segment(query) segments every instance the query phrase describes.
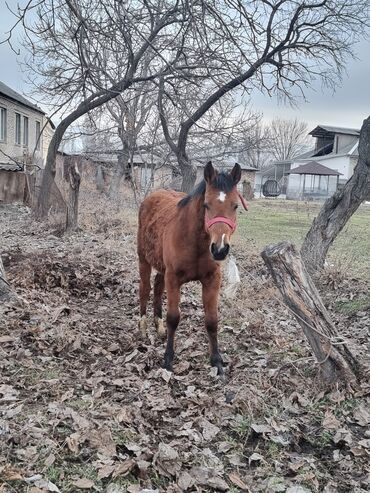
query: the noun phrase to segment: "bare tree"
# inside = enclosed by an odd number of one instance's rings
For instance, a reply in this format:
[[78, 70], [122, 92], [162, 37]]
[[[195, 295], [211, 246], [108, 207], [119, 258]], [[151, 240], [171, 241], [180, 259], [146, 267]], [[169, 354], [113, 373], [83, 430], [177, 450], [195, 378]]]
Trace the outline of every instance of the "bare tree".
[[[44, 95], [49, 95], [56, 108], [63, 109], [63, 118], [57, 127], [50, 143], [37, 208], [38, 217], [43, 217], [47, 214], [51, 188], [55, 175], [55, 157], [64, 134], [71, 124], [90, 111], [110, 101], [133, 85], [146, 80], [150, 80], [170, 70], [181, 70], [179, 63], [179, 53], [172, 50], [171, 41], [181, 39], [183, 31], [192, 19], [187, 15], [190, 3], [183, 3], [179, 0], [164, 0], [154, 3], [138, 0], [130, 4], [129, 10], [126, 3], [113, 0], [80, 0], [76, 2], [72, 0], [30, 0], [24, 9], [18, 8], [18, 20], [24, 26], [31, 57], [29, 64], [31, 73], [36, 75], [37, 80], [35, 84]], [[124, 72], [122, 77], [122, 68], [117, 66], [116, 56], [118, 52], [124, 59]], [[36, 20], [27, 24], [27, 14], [32, 10]], [[144, 61], [147, 66], [147, 77], [141, 76], [141, 67]], [[148, 62], [148, 53], [152, 54]]]
[[193, 56], [198, 61], [204, 57], [207, 69], [197, 72], [198, 78], [186, 79], [181, 82], [198, 86], [204, 96], [201, 103], [194, 107], [191, 101], [184, 99], [185, 117], [178, 125], [177, 138], [173, 138], [167, 123], [165, 98], [170, 100], [181, 84], [172, 73], [161, 81], [159, 104], [164, 134], [171, 149], [176, 155], [183, 177], [183, 190], [187, 191], [193, 186], [196, 174], [188, 156], [187, 147], [190, 130], [207, 112], [212, 106], [229, 92], [237, 88], [243, 88], [248, 94], [254, 89], [270, 94], [276, 93], [284, 98], [293, 99], [297, 89], [302, 95], [313, 79], [321, 78], [325, 84], [334, 86], [344, 68], [346, 59], [352, 55], [352, 46], [360, 37], [365, 35], [364, 26], [369, 24], [369, 4], [367, 0], [329, 0], [306, 2], [283, 0], [272, 2], [268, 0], [256, 0], [245, 3], [234, 0], [212, 1], [205, 3], [201, 20], [193, 26], [193, 40], [203, 39], [202, 50], [186, 51], [188, 61]]
[[138, 152], [138, 139], [149, 119], [151, 111], [155, 103], [152, 90], [146, 84], [141, 84], [127, 92], [127, 98], [121, 95], [116, 98], [107, 105], [108, 110], [116, 125], [120, 143], [121, 150], [118, 155], [118, 164], [110, 185], [109, 196], [113, 199], [117, 198], [118, 192], [122, 177], [127, 173], [130, 161], [132, 161], [134, 154]]
[[308, 127], [306, 123], [297, 119], [297, 118], [289, 120], [277, 118], [274, 118], [271, 123], [267, 126], [266, 131], [267, 135], [269, 152], [272, 158], [277, 161], [284, 161], [295, 157], [308, 149], [309, 142], [307, 137]]

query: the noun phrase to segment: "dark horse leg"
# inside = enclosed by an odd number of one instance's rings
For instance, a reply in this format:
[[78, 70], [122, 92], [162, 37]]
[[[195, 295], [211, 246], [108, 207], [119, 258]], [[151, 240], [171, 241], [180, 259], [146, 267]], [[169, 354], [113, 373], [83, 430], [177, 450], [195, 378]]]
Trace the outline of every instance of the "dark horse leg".
[[143, 338], [146, 338], [147, 324], [146, 313], [147, 309], [147, 305], [150, 293], [150, 285], [151, 265], [144, 260], [139, 259], [140, 285], [139, 291], [140, 299], [140, 318], [139, 327]]
[[224, 374], [222, 358], [219, 351], [217, 334], [218, 330], [218, 299], [221, 282], [221, 277], [219, 272], [216, 272], [212, 277], [202, 281], [202, 293], [205, 316], [205, 324], [209, 340], [211, 365], [217, 367], [218, 375], [222, 376]]
[[180, 286], [175, 274], [166, 272], [165, 277], [165, 283], [167, 295], [167, 315], [166, 319], [167, 325], [167, 343], [165, 353], [163, 367], [169, 371], [172, 371], [173, 360], [174, 356], [174, 338], [176, 330], [180, 320], [180, 312], [179, 308], [180, 296]]
[[155, 277], [154, 284], [154, 298], [153, 302], [154, 308], [154, 320], [158, 335], [163, 338], [166, 336], [166, 330], [163, 323], [162, 308], [162, 300], [164, 289], [164, 275], [158, 272]]

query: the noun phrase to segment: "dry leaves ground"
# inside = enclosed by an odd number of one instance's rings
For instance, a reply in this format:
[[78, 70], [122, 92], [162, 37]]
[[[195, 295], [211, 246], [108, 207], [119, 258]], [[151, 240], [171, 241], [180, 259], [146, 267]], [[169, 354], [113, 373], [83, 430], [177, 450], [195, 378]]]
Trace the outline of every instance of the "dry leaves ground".
[[[317, 369], [299, 328], [279, 302], [258, 253], [246, 250], [240, 236], [234, 251], [241, 269], [242, 285], [233, 303], [221, 298], [220, 342], [227, 365], [227, 382], [221, 382], [210, 369], [198, 285], [190, 285], [183, 289], [181, 326], [178, 331], [174, 374], [160, 368], [165, 343], [157, 339], [153, 327], [148, 342], [138, 339], [138, 281], [135, 246], [135, 214], [131, 211], [117, 213], [95, 201], [85, 205], [81, 216], [83, 231], [67, 237], [52, 234], [50, 227], [34, 224], [23, 207], [2, 207], [0, 213], [2, 256], [10, 281], [24, 301], [22, 306], [6, 305], [2, 307], [0, 334], [0, 492], [72, 492], [85, 491], [114, 493], [147, 491], [170, 492], [207, 492], [216, 491], [243, 492], [366, 492], [370, 490], [370, 386], [366, 377], [358, 390], [332, 389], [328, 391], [320, 387]], [[362, 281], [346, 278], [329, 271], [320, 282], [324, 298], [341, 330], [351, 341], [351, 348], [364, 362], [369, 354], [369, 307], [357, 302], [367, 298], [369, 285]]]

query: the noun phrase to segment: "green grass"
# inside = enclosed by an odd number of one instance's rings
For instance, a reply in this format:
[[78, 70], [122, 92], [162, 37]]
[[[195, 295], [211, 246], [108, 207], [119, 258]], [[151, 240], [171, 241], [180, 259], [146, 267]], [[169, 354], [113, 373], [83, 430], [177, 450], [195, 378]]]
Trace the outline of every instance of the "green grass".
[[[259, 253], [266, 244], [288, 240], [300, 247], [308, 230], [321, 207], [319, 203], [259, 199], [251, 202], [249, 212], [240, 214], [238, 218], [238, 232], [236, 236], [238, 241]], [[366, 279], [370, 279], [370, 206], [362, 206], [351, 218], [343, 230], [338, 236], [329, 252], [327, 260], [339, 270], [355, 275], [359, 275]]]
[[363, 311], [370, 310], [370, 297], [363, 298], [346, 301], [339, 301], [335, 304], [338, 311], [346, 315], [351, 315], [355, 314], [359, 311]]

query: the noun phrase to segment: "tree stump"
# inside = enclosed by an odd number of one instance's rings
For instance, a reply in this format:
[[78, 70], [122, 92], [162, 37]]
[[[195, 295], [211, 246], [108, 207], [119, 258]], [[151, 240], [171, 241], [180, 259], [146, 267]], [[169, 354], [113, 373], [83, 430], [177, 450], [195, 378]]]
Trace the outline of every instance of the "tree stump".
[[282, 295], [284, 301], [301, 326], [306, 337], [321, 368], [323, 378], [327, 383], [332, 383], [340, 379], [347, 380], [360, 378], [360, 365], [338, 333], [329, 315], [313, 282], [304, 265], [300, 255], [292, 244], [288, 242], [283, 242], [278, 244], [266, 246], [261, 255], [270, 272], [275, 283]]
[[78, 228], [78, 205], [80, 184], [81, 180], [81, 176], [78, 169], [77, 162], [73, 166], [71, 163], [69, 170], [69, 195], [67, 207], [66, 232], [75, 232]]

